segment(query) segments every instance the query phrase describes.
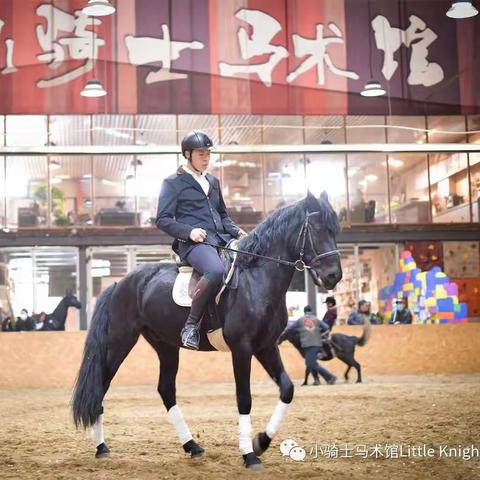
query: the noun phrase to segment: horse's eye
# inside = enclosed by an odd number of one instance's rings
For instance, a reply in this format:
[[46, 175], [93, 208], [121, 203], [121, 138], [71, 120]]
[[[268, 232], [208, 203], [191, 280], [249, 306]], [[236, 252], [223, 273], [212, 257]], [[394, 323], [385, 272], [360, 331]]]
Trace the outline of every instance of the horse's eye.
[[320, 223], [312, 223], [311, 225], [314, 230], [318, 232], [322, 231], [324, 228], [324, 226]]

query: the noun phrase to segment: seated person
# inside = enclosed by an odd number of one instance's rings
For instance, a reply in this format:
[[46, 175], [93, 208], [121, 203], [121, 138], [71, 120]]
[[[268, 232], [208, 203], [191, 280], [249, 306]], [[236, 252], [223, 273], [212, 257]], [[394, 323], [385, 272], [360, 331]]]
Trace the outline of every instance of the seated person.
[[412, 324], [412, 315], [408, 307], [408, 302], [406, 298], [402, 298], [397, 300], [391, 316], [388, 323], [391, 324]]
[[34, 330], [34, 322], [32, 318], [28, 315], [28, 311], [26, 309], [22, 309], [19, 316], [16, 321], [15, 323], [14, 330], [17, 331], [30, 331]]
[[371, 306], [369, 301], [364, 300], [360, 300], [358, 303], [358, 309], [350, 314], [347, 320], [347, 325], [363, 325], [368, 321], [372, 324], [377, 324], [378, 322], [376, 318], [370, 311]]

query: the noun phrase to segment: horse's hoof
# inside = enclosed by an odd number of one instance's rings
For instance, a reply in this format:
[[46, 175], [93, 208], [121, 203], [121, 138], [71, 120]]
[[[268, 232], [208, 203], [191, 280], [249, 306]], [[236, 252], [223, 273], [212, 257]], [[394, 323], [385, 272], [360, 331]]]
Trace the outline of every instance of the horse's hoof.
[[205, 452], [203, 448], [201, 447], [192, 439], [183, 445], [184, 450], [185, 452], [190, 454], [191, 458], [198, 458], [203, 456]]
[[95, 456], [95, 458], [99, 459], [102, 458], [107, 458], [109, 455], [110, 451], [105, 443], [101, 443], [101, 444], [97, 446], [97, 450]]
[[255, 455], [260, 456], [269, 448], [271, 440], [266, 433], [267, 432], [259, 432], [254, 438], [252, 442], [253, 448]]
[[262, 468], [262, 464], [261, 460], [257, 457], [255, 453], [251, 452], [243, 456], [245, 467], [251, 470], [259, 470]]

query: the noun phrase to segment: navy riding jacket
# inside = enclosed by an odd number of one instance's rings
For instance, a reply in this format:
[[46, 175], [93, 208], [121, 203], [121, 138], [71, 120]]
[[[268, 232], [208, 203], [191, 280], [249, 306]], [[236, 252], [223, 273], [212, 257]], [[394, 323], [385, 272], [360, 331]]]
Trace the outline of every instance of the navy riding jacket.
[[[193, 228], [202, 228], [207, 231], [206, 242], [223, 246], [231, 239], [237, 237], [240, 230], [228, 215], [221, 191], [219, 180], [207, 172], [206, 177], [210, 185], [208, 195], [205, 194], [202, 188], [192, 175], [179, 168], [176, 173], [163, 180], [159, 198], [156, 221], [156, 226], [163, 231], [175, 238], [171, 248], [184, 260], [193, 247], [199, 244], [192, 241], [189, 237]], [[186, 242], [180, 242], [176, 239], [186, 240]]]

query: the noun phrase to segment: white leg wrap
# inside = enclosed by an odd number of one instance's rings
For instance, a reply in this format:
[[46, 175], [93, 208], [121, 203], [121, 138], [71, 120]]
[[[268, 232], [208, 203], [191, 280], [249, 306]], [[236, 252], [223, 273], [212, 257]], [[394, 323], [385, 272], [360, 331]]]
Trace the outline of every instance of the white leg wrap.
[[250, 414], [247, 415], [239, 415], [239, 446], [240, 450], [243, 455], [253, 452], [253, 448], [251, 434], [252, 430]]
[[283, 402], [279, 400], [269, 421], [266, 428], [266, 433], [269, 438], [273, 439], [278, 432], [288, 412], [289, 404]]
[[177, 435], [182, 445], [183, 445], [189, 441], [193, 438], [188, 426], [185, 421], [182, 413], [178, 405], [175, 405], [168, 410], [168, 414], [169, 418], [175, 429]]
[[102, 413], [98, 418], [94, 425], [92, 427], [92, 431], [91, 433], [93, 442], [94, 442], [95, 447], [97, 447], [104, 442], [103, 418], [103, 414]]

